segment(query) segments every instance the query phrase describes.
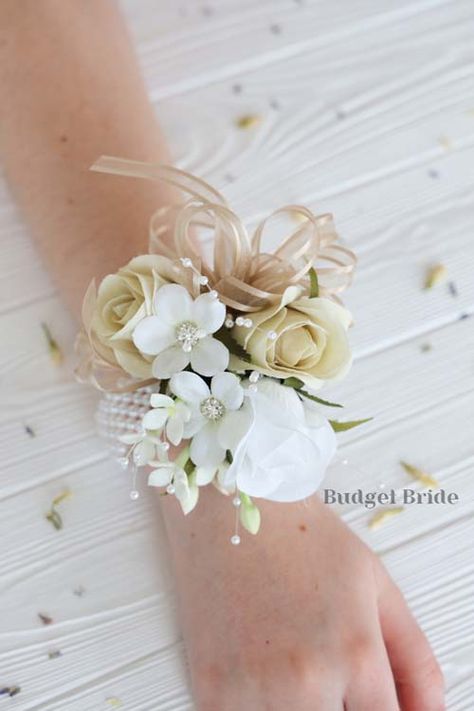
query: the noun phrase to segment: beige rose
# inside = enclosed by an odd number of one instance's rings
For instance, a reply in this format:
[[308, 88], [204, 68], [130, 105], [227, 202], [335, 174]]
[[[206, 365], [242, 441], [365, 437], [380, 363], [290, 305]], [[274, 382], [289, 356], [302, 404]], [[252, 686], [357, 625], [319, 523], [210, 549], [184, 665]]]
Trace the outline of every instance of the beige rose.
[[[280, 378], [296, 377], [305, 383], [310, 389], [318, 389], [327, 381], [339, 378], [346, 374], [350, 367], [352, 358], [347, 336], [347, 331], [351, 322], [351, 315], [345, 308], [326, 298], [299, 296], [293, 287], [285, 291], [280, 304], [249, 315], [254, 325], [250, 328], [235, 326], [232, 331], [234, 338], [247, 352], [251, 358], [251, 368], [267, 375]], [[249, 364], [233, 356], [230, 367], [236, 369], [249, 368]]]
[[152, 358], [148, 358], [139, 352], [132, 340], [132, 333], [139, 321], [153, 313], [153, 298], [157, 289], [164, 284], [176, 281], [176, 274], [172, 260], [156, 255], [143, 255], [132, 259], [129, 263], [115, 274], [110, 274], [103, 279], [98, 289], [91, 316], [89, 332], [92, 348], [101, 359], [113, 366], [117, 365], [134, 377], [142, 379], [152, 377], [151, 370]]

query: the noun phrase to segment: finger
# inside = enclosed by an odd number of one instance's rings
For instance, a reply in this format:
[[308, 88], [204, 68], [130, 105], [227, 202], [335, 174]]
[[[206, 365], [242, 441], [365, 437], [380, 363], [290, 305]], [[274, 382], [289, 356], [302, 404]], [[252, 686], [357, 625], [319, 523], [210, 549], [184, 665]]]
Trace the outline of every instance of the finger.
[[351, 680], [348, 686], [345, 697], [345, 711], [399, 711], [399, 706], [397, 694], [392, 672], [385, 647], [381, 635], [380, 640], [373, 645], [373, 649], [369, 649], [364, 655], [362, 659], [355, 660], [351, 672]]
[[383, 568], [380, 573], [381, 577], [381, 592], [379, 600], [379, 611], [381, 627], [397, 688], [402, 711], [441, 711], [445, 710], [444, 693], [444, 682], [439, 665], [426, 638], [409, 609], [400, 591]]

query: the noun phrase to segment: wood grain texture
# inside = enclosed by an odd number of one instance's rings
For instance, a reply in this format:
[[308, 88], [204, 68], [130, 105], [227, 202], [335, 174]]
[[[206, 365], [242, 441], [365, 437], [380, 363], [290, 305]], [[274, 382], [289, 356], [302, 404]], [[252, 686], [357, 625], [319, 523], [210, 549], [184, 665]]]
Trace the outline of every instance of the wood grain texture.
[[[344, 418], [375, 416], [366, 427], [342, 434], [339, 457], [326, 482], [337, 490], [416, 487], [399, 464], [401, 458], [425, 469], [461, 497], [458, 505], [410, 507], [375, 532], [367, 528], [372, 512], [357, 504], [339, 507], [345, 520], [381, 555], [404, 592], [438, 653], [447, 679], [449, 711], [472, 711], [474, 684], [473, 426], [474, 422], [474, 208], [474, 9], [471, 0], [340, 0], [334, 3], [313, 0], [222, 0], [218, 3], [165, 0], [123, 0], [149, 90], [179, 165], [213, 181], [250, 225], [280, 205], [302, 201], [318, 212], [332, 211], [345, 241], [357, 250], [360, 262], [354, 285], [346, 297], [357, 321], [352, 336], [356, 361], [351, 376], [326, 394], [345, 403]], [[144, 485], [139, 502], [129, 502], [129, 483], [108, 457], [93, 428], [96, 396], [72, 381], [74, 327], [58, 299], [3, 183], [0, 187], [0, 318], [4, 335], [0, 348], [0, 444], [3, 461], [0, 497], [1, 569], [0, 683], [21, 685], [20, 695], [3, 701], [8, 708], [24, 711], [93, 711], [120, 708], [136, 711], [191, 711], [183, 646], [175, 618], [175, 599], [161, 520]], [[446, 264], [450, 283], [428, 292], [421, 289], [427, 268], [436, 261]], [[73, 496], [60, 506], [65, 528], [57, 532], [44, 518], [53, 497], [69, 487]], [[67, 356], [59, 369], [49, 359], [40, 324], [46, 321]], [[235, 119], [247, 113], [260, 116], [260, 123], [249, 131], [238, 130]], [[49, 615], [54, 622], [44, 627], [37, 613]]]

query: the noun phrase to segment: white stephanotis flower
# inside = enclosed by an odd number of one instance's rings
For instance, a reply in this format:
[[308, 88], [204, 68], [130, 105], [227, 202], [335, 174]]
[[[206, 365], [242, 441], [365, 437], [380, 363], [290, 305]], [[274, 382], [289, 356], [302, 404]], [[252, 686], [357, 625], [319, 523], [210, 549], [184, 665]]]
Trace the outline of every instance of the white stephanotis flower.
[[179, 501], [184, 514], [188, 514], [197, 504], [199, 493], [195, 471], [188, 476], [178, 462], [168, 462], [159, 463], [149, 476], [148, 483], [150, 486], [163, 487], [173, 487], [173, 493]]
[[212, 483], [220, 492], [227, 496], [235, 492], [235, 484], [232, 484], [226, 489], [223, 484], [224, 477], [227, 470], [230, 465], [228, 461], [224, 461], [218, 466], [204, 466], [196, 467], [196, 482], [198, 486], [205, 486]]
[[158, 430], [163, 428], [166, 435], [170, 442], [176, 446], [180, 443], [183, 437], [184, 424], [190, 420], [191, 415], [191, 411], [185, 404], [166, 395], [159, 393], [155, 393], [151, 395], [150, 403], [153, 409], [149, 410], [143, 418], [142, 423], [143, 427], [147, 430]]
[[186, 371], [172, 376], [169, 385], [171, 391], [191, 409], [191, 417], [184, 427], [184, 437], [188, 438], [192, 437], [190, 448], [190, 456], [196, 466], [205, 468], [209, 476], [211, 467], [217, 468], [225, 459], [226, 451], [234, 441], [233, 432], [233, 424], [243, 401], [244, 393], [238, 377], [228, 371], [215, 374], [209, 387], [204, 380], [194, 373]]
[[258, 389], [246, 398], [244, 406], [239, 413], [241, 422], [234, 422], [234, 446], [230, 446], [233, 457], [232, 463], [224, 474], [223, 481], [224, 487], [235, 485], [238, 490], [251, 496], [285, 502], [295, 501], [308, 497], [316, 491], [336, 450], [336, 437], [330, 423], [312, 407], [303, 403], [293, 389], [282, 385], [269, 378], [261, 378], [258, 383]]
[[130, 452], [134, 462], [138, 466], [144, 466], [155, 460], [161, 461], [166, 455], [166, 451], [157, 431], [148, 431], [144, 429], [138, 432], [123, 434], [118, 439], [125, 444], [132, 445]]
[[205, 376], [211, 376], [227, 368], [229, 360], [229, 352], [225, 345], [211, 336], [222, 326], [225, 319], [226, 309], [213, 292], [202, 294], [194, 300], [184, 287], [176, 284], [167, 284], [158, 289], [154, 298], [153, 306], [156, 315], [147, 317], [140, 321], [133, 332], [133, 342], [139, 351], [147, 355], [156, 355], [152, 367], [153, 375], [158, 379], [166, 379], [183, 370], [190, 364], [194, 371]]

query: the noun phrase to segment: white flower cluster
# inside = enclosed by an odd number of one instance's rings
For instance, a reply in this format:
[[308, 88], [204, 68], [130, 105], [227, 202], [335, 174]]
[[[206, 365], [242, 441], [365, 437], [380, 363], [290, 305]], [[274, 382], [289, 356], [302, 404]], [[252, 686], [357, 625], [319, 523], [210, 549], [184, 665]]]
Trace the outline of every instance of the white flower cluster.
[[[152, 375], [161, 383], [160, 392], [151, 395], [150, 408], [143, 418], [141, 433], [122, 436], [122, 441], [130, 445], [129, 456], [136, 466], [151, 466], [148, 483], [176, 496], [185, 514], [189, 513], [198, 501], [199, 487], [213, 483], [222, 493], [234, 495], [233, 502], [239, 510], [240, 520], [249, 531], [256, 534], [260, 523], [260, 513], [250, 496], [284, 502], [300, 500], [315, 492], [336, 449], [335, 434], [330, 424], [298, 390], [247, 366], [247, 370], [228, 371], [231, 353], [218, 334], [221, 329], [234, 327], [234, 322], [215, 291], [209, 291], [193, 299], [185, 287], [177, 284], [165, 284], [157, 289], [153, 301], [153, 314], [143, 317], [132, 332], [133, 343], [138, 352], [152, 359]], [[249, 329], [254, 323], [247, 318], [237, 325]], [[180, 448], [174, 458], [170, 459], [171, 445]], [[270, 331], [268, 341], [275, 341]]]
[[[107, 275], [97, 287], [91, 283], [82, 302], [83, 329], [77, 344], [80, 359], [76, 377], [106, 392], [136, 391], [148, 385], [154, 393], [139, 432], [121, 437], [129, 448], [124, 465], [150, 467], [149, 484], [176, 496], [186, 514], [196, 506], [200, 487], [211, 483], [230, 497], [236, 509], [236, 521], [255, 534], [261, 521], [254, 498], [293, 502], [311, 495], [318, 487], [336, 448], [335, 432], [356, 426], [367, 420], [337, 422], [324, 418], [317, 406], [336, 406], [315, 395], [326, 383], [340, 379], [347, 373], [353, 361], [347, 333], [353, 319], [338, 297], [351, 280], [356, 258], [351, 250], [339, 242], [331, 214], [315, 215], [302, 205], [281, 208], [262, 220], [251, 233], [214, 187], [175, 168], [103, 156], [92, 166], [95, 171], [163, 181], [182, 189], [183, 204], [159, 209], [150, 220], [150, 254], [137, 255], [115, 273]], [[264, 236], [274, 230], [275, 220], [279, 222], [275, 235], [281, 237], [277, 249], [266, 251]], [[210, 261], [200, 246], [200, 234], [213, 235], [213, 257]], [[236, 531], [231, 542], [240, 541]]]

